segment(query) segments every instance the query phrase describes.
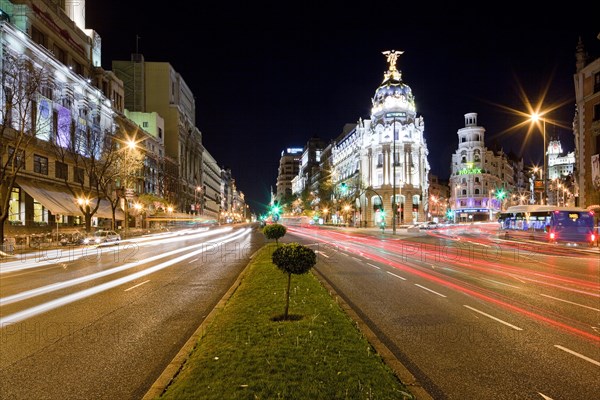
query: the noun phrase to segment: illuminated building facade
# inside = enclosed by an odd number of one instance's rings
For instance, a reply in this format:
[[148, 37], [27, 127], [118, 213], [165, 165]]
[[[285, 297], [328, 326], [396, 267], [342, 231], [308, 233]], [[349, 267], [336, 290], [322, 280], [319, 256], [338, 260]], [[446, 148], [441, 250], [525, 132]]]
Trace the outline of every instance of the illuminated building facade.
[[[384, 80], [377, 89], [373, 98], [370, 119], [360, 119], [356, 125], [346, 125], [343, 133], [335, 141], [332, 150], [332, 176], [339, 200], [350, 200], [353, 212], [352, 223], [358, 226], [377, 226], [384, 222], [388, 227], [392, 226], [396, 214], [396, 224], [412, 224], [426, 219], [428, 208], [428, 178], [430, 167], [428, 160], [428, 149], [424, 134], [424, 119], [417, 115], [414, 96], [410, 87], [403, 82], [401, 73], [396, 66], [397, 59], [403, 52], [391, 51], [384, 52], [388, 62], [388, 69], [384, 74]], [[396, 213], [392, 212], [395, 207]]]
[[[577, 186], [576, 193], [576, 204], [594, 211], [599, 215], [600, 211], [600, 57], [592, 58], [588, 57], [581, 39], [577, 45], [576, 58], [576, 73], [574, 74], [576, 109], [574, 121], [575, 151], [576, 165], [575, 169]], [[600, 33], [597, 39], [600, 40]]]
[[[0, 89], [0, 123], [3, 144], [0, 156], [4, 161], [10, 158], [18, 137], [34, 137], [29, 144], [20, 148], [18, 162], [22, 164], [10, 196], [7, 234], [47, 230], [59, 226], [63, 227], [81, 224], [82, 215], [73, 193], [68, 190], [67, 185], [86, 190], [84, 194], [94, 201], [103, 196], [82, 169], [65, 160], [59, 160], [55, 149], [63, 149], [64, 153], [74, 145], [79, 155], [89, 152], [99, 155], [102, 150], [102, 139], [115, 133], [114, 118], [123, 97], [122, 83], [114, 75], [100, 68], [101, 41], [96, 32], [85, 28], [84, 0], [79, 1], [76, 7], [67, 7], [57, 1], [45, 0], [34, 1], [0, 0], [0, 41], [2, 49], [0, 60], [2, 83]], [[102, 219], [112, 218], [112, 212], [101, 204], [91, 223], [99, 224]], [[99, 146], [93, 150], [83, 145], [91, 136]], [[26, 83], [27, 79], [35, 92], [29, 93], [19, 91]], [[18, 98], [19, 92], [27, 96]]]
[[292, 180], [298, 175], [300, 168], [300, 162], [303, 151], [303, 148], [288, 148], [282, 151], [280, 159], [277, 178], [275, 199], [280, 202], [287, 197], [292, 196]]
[[449, 179], [450, 189], [450, 207], [454, 213], [454, 217], [457, 222], [466, 222], [492, 220], [508, 200], [505, 196], [514, 191], [514, 170], [506, 155], [501, 150], [495, 153], [485, 147], [485, 128], [477, 124], [477, 113], [466, 113], [465, 118], [465, 127], [458, 130], [458, 148], [452, 156], [451, 163], [451, 175]]
[[164, 143], [166, 155], [176, 161], [178, 165], [178, 173], [176, 178], [178, 185], [176, 192], [177, 209], [186, 213], [195, 212], [197, 197], [197, 188], [202, 185], [202, 154], [204, 150], [201, 133], [195, 125], [195, 100], [192, 92], [178, 72], [168, 62], [146, 62], [142, 54], [133, 54], [130, 61], [112, 60], [112, 67], [117, 76], [123, 81], [125, 89], [125, 108], [130, 111], [145, 112], [157, 112], [164, 120]]

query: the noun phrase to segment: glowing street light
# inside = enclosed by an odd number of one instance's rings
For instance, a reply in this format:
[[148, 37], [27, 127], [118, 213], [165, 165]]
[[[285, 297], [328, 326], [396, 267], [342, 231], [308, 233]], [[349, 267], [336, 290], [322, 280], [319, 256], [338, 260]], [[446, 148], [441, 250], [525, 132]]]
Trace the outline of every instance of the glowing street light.
[[545, 198], [547, 198], [547, 180], [545, 175], [547, 175], [547, 158], [546, 151], [547, 153], [546, 142], [546, 119], [542, 118], [543, 113], [533, 112], [530, 116], [531, 122], [537, 124], [541, 119], [542, 123], [543, 143], [543, 168], [540, 174], [543, 178], [544, 189], [543, 196], [544, 200], [541, 202], [542, 204], [545, 202]]

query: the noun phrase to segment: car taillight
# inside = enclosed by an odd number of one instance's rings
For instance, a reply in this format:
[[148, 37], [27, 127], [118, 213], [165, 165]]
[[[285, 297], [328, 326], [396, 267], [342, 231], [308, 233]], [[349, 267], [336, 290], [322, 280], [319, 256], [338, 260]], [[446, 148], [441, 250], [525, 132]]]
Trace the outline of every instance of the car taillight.
[[596, 235], [592, 233], [590, 238], [593, 243], [596, 239]]
[[556, 236], [555, 233], [556, 232], [550, 232], [550, 235], [549, 236], [551, 240], [554, 240]]

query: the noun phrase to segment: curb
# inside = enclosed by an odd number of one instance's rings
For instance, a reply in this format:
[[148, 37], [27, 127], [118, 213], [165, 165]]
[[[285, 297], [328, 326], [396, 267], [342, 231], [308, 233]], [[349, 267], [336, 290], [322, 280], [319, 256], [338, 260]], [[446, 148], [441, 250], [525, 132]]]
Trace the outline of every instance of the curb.
[[318, 279], [321, 283], [330, 293], [343, 310], [356, 324], [358, 328], [368, 341], [375, 349], [382, 358], [386, 365], [390, 367], [399, 379], [416, 399], [421, 400], [433, 400], [434, 398], [423, 388], [412, 374], [394, 355], [359, 316], [345, 301], [314, 267], [311, 271]]
[[183, 367], [189, 356], [195, 347], [198, 341], [204, 336], [206, 329], [213, 321], [218, 313], [223, 309], [225, 305], [237, 289], [245, 275], [248, 267], [252, 262], [252, 260], [262, 248], [252, 254], [248, 263], [243, 269], [234, 283], [210, 312], [172, 360], [152, 385], [142, 398], [142, 400], [149, 400], [158, 398], [162, 394], [175, 378]]

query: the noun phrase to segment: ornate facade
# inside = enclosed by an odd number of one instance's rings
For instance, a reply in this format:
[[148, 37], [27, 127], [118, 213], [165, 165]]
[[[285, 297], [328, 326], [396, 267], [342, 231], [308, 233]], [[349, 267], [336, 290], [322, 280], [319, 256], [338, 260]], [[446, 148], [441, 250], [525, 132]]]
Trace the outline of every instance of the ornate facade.
[[379, 225], [383, 222], [388, 226], [394, 225], [394, 214], [396, 224], [408, 223], [412, 224], [426, 219], [428, 204], [428, 175], [430, 170], [427, 145], [424, 135], [424, 119], [417, 115], [414, 96], [410, 87], [403, 82], [401, 73], [396, 66], [397, 59], [403, 53], [393, 50], [384, 52], [388, 62], [388, 69], [384, 74], [383, 82], [376, 90], [372, 102], [371, 117], [367, 120], [359, 120], [357, 125], [340, 136], [333, 146], [333, 179], [335, 184], [344, 188], [337, 196], [342, 201], [344, 197], [353, 199], [353, 224], [365, 226]]
[[493, 220], [495, 215], [501, 210], [504, 200], [509, 200], [502, 196], [514, 191], [514, 171], [506, 155], [501, 151], [497, 154], [486, 148], [484, 142], [485, 128], [477, 125], [477, 113], [466, 113], [465, 118], [465, 127], [458, 130], [458, 148], [452, 156], [450, 183], [451, 192], [450, 202], [456, 221], [468, 222], [472, 221]]

